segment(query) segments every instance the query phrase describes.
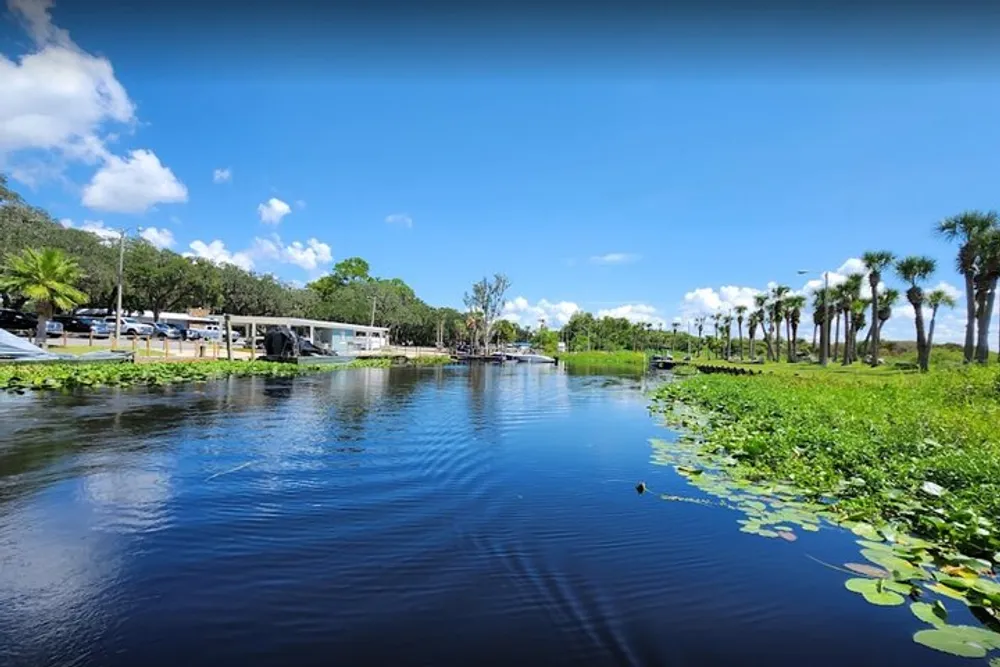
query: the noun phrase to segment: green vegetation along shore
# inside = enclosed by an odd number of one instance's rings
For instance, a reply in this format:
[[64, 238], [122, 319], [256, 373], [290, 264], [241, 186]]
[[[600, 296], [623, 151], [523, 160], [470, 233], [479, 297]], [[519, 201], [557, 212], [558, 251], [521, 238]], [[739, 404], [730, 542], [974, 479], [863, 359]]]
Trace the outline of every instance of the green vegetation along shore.
[[[14, 364], [0, 366], [0, 390], [21, 391], [28, 389], [51, 390], [88, 387], [141, 385], [156, 386], [196, 381], [205, 381], [230, 376], [244, 377], [249, 376], [292, 377], [320, 372], [361, 368], [386, 368], [393, 365], [393, 361], [385, 358], [359, 359], [343, 365], [300, 365], [258, 361], [183, 361], [133, 364], [129, 363]], [[441, 365], [451, 361], [446, 357], [427, 356], [408, 360], [407, 365]]]
[[[845, 588], [875, 605], [898, 606], [910, 601], [910, 611], [927, 626], [914, 634], [913, 640], [935, 650], [966, 657], [983, 657], [1000, 648], [1000, 584], [995, 576], [1000, 557], [1000, 410], [1000, 376], [993, 368], [966, 366], [929, 375], [885, 369], [848, 373], [814, 367], [815, 372], [742, 376], [699, 374], [666, 384], [653, 392], [654, 409], [683, 434], [677, 442], [653, 441], [652, 462], [673, 467], [710, 498], [663, 496], [664, 500], [723, 505], [742, 513], [740, 532], [795, 541], [797, 530], [818, 531], [824, 521], [848, 527], [858, 538], [860, 562], [823, 564], [846, 574]], [[956, 601], [966, 606], [983, 627], [949, 623]]]

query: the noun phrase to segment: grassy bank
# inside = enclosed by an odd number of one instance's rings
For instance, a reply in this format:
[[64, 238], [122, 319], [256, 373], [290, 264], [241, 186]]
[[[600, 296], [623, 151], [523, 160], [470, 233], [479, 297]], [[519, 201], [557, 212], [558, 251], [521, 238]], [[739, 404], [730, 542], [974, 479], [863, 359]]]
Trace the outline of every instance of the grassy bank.
[[441, 355], [436, 356], [425, 356], [408, 358], [405, 363], [398, 362], [394, 359], [382, 357], [368, 358], [359, 358], [347, 364], [346, 368], [387, 368], [397, 366], [435, 366], [446, 365], [453, 362], [449, 356]]
[[[290, 377], [327, 371], [369, 367], [384, 368], [392, 365], [391, 359], [359, 359], [344, 365], [314, 366], [255, 361], [191, 360], [134, 364], [128, 363], [46, 364], [0, 365], [0, 389], [18, 391], [28, 389], [56, 389], [84, 387], [144, 385], [162, 385], [194, 381], [202, 381], [229, 376], [255, 376]], [[422, 357], [409, 360], [408, 364], [421, 366], [448, 363], [448, 357]]]
[[[994, 369], [969, 368], [925, 374], [887, 372], [882, 369], [849, 373], [804, 366], [801, 374], [778, 373], [752, 377], [700, 375], [660, 388], [654, 397], [661, 411], [699, 436], [703, 453], [730, 457], [729, 475], [742, 480], [788, 483], [812, 499], [834, 498], [832, 510], [844, 518], [897, 523], [914, 532], [971, 553], [991, 556], [1000, 549], [1000, 428], [1000, 381]], [[704, 420], [683, 417], [685, 407], [703, 411]]]
[[559, 360], [570, 366], [579, 367], [610, 368], [635, 369], [641, 370], [645, 368], [648, 362], [648, 358], [643, 352], [623, 351], [613, 352], [594, 351], [590, 352], [577, 352], [558, 354]]

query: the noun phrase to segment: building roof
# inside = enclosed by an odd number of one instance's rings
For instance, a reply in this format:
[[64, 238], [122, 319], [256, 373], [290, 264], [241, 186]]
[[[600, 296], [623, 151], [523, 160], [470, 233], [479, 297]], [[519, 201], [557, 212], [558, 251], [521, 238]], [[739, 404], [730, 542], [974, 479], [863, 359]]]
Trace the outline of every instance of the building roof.
[[[386, 327], [381, 327], [301, 318], [258, 316], [246, 316], [230, 315], [230, 324], [238, 326], [246, 326], [252, 324], [259, 326], [313, 327], [315, 328], [348, 330], [357, 332], [386, 333], [390, 329]], [[223, 315], [212, 316], [220, 323], [225, 319]]]

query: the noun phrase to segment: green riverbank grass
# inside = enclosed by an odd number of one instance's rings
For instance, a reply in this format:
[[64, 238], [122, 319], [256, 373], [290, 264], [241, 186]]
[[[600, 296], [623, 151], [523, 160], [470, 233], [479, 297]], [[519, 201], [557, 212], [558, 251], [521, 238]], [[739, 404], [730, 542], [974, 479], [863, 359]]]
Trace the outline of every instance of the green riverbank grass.
[[592, 351], [590, 352], [577, 352], [565, 353], [558, 355], [560, 361], [564, 362], [567, 366], [576, 367], [635, 369], [641, 370], [645, 368], [648, 363], [648, 357], [644, 352], [622, 351], [614, 352]]
[[[359, 359], [346, 364], [334, 365], [299, 365], [260, 361], [194, 360], [163, 362], [122, 363], [22, 364], [0, 364], [0, 389], [19, 391], [30, 389], [67, 389], [83, 387], [146, 385], [153, 386], [195, 381], [204, 381], [229, 376], [257, 376], [286, 377], [357, 368], [385, 368], [393, 365], [392, 360], [383, 358]], [[448, 363], [449, 358], [428, 356], [408, 360], [407, 365], [426, 366]]]
[[[875, 605], [896, 606], [911, 600], [910, 611], [928, 626], [914, 634], [914, 641], [937, 650], [966, 657], [983, 657], [1000, 647], [1000, 585], [994, 574], [1000, 558], [1000, 383], [996, 369], [975, 367], [927, 374], [893, 372], [882, 368], [852, 373], [830, 369], [796, 374], [779, 372], [755, 376], [697, 375], [662, 386], [654, 394], [654, 408], [683, 433], [678, 443], [653, 441], [653, 463], [671, 466], [712, 499], [663, 496], [665, 500], [717, 504], [742, 512], [741, 532], [793, 541], [797, 530], [814, 531], [825, 521], [849, 527], [859, 538], [861, 563], [825, 564], [850, 576], [844, 587]], [[947, 620], [958, 600], [986, 627], [948, 624]]]

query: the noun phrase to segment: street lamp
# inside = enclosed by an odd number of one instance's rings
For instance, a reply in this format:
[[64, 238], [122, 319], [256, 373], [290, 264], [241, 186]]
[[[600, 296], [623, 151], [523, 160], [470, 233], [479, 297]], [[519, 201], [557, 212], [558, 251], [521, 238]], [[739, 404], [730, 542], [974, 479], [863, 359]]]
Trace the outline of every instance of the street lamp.
[[[821, 302], [821, 306], [823, 311], [823, 318], [820, 330], [820, 364], [825, 367], [828, 364], [829, 312], [827, 301], [829, 296], [829, 271], [822, 272], [824, 281], [824, 285]], [[819, 273], [811, 270], [798, 270], [797, 274], [802, 275]]]
[[[124, 228], [119, 231], [119, 258], [117, 280], [116, 312], [114, 334], [115, 347], [117, 348], [120, 336], [122, 309], [123, 287], [124, 244], [127, 233], [133, 228]], [[136, 226], [135, 231], [141, 233], [144, 228]]]

